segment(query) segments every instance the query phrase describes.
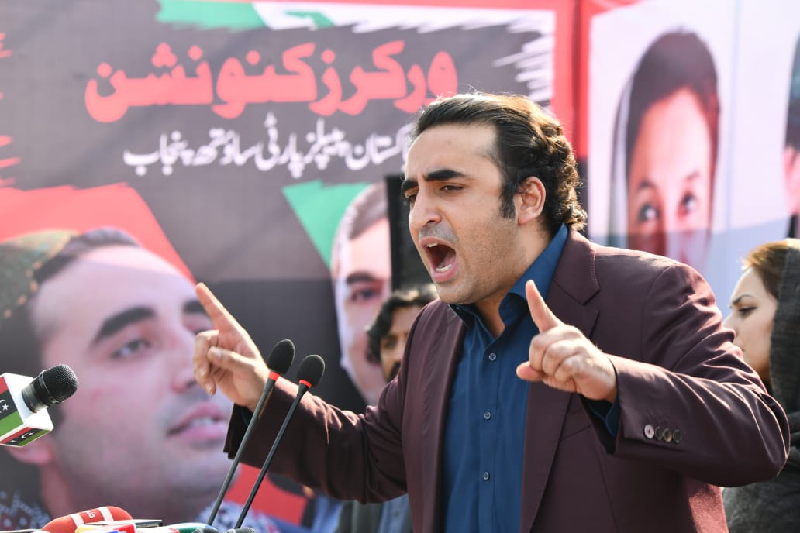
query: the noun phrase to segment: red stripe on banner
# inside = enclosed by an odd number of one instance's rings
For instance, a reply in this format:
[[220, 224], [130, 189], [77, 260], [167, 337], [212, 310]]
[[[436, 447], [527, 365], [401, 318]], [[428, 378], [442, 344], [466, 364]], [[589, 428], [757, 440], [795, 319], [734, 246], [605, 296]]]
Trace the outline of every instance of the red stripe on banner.
[[0, 147], [5, 146], [11, 143], [12, 139], [10, 136], [0, 136]]
[[84, 189], [67, 186], [43, 188], [27, 191], [6, 187], [0, 189], [0, 210], [4, 219], [0, 229], [0, 241], [20, 234], [57, 227], [81, 232], [101, 226], [115, 226], [129, 233], [141, 243], [143, 247], [155, 253], [171, 263], [190, 279], [194, 278], [167, 238], [149, 207], [136, 190], [126, 184], [114, 184]]
[[580, 2], [581, 12], [579, 16], [576, 57], [579, 59], [575, 62], [577, 66], [576, 83], [578, 118], [580, 125], [573, 142], [577, 158], [587, 158], [589, 152], [588, 139], [589, 93], [590, 43], [590, 30], [593, 17], [617, 8], [638, 3], [641, 0], [584, 0]]
[[0, 394], [2, 394], [9, 390], [7, 385], [4, 377], [0, 377]]

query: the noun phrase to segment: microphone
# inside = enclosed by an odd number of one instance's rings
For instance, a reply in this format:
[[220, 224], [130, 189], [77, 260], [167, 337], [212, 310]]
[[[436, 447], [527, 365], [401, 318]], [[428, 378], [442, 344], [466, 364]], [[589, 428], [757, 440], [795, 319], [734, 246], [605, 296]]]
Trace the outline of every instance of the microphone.
[[78, 380], [72, 369], [66, 365], [58, 365], [41, 372], [35, 379], [11, 373], [0, 374], [0, 444], [10, 446], [23, 446], [53, 430], [53, 425], [46, 408], [62, 402], [76, 392], [78, 387]]
[[[298, 370], [298, 381], [299, 385], [297, 394], [285, 418], [273, 443], [266, 460], [262, 467], [240, 515], [234, 529], [240, 528], [272, 460], [278, 444], [282, 437], [294, 412], [302, 397], [309, 389], [317, 385], [323, 374], [325, 369], [325, 364], [323, 359], [318, 355], [309, 355], [303, 359]], [[240, 450], [244, 448], [241, 445]]]
[[207, 521], [209, 526], [213, 523], [225, 495], [228, 490], [234, 476], [237, 467], [240, 463], [245, 446], [249, 440], [257, 421], [261, 414], [275, 383], [281, 375], [287, 372], [291, 366], [295, 355], [295, 345], [290, 339], [283, 339], [276, 344], [267, 359], [267, 366], [271, 370], [261, 396], [256, 407], [233, 461]]
[[105, 506], [92, 509], [78, 513], [63, 516], [50, 521], [41, 529], [49, 533], [75, 533], [76, 529], [85, 524], [104, 521], [107, 522], [131, 520], [132, 516], [126, 511], [118, 507], [112, 506]]

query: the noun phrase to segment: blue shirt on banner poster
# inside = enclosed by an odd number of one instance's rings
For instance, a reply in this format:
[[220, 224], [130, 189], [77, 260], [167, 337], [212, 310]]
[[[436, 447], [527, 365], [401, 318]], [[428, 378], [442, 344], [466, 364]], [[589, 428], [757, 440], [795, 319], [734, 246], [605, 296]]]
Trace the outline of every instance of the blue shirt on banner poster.
[[[514, 532], [519, 530], [522, 486], [522, 467], [527, 398], [529, 383], [516, 377], [516, 366], [527, 360], [530, 341], [538, 331], [530, 316], [525, 293], [525, 282], [532, 278], [543, 298], [547, 297], [549, 287], [568, 235], [568, 228], [563, 224], [554, 238], [502, 300], [499, 311], [505, 327], [498, 338], [492, 336], [472, 305], [451, 305], [466, 326], [464, 344], [451, 391], [445, 438], [444, 475], [445, 532], [449, 533], [478, 532]], [[615, 435], [619, 408], [606, 402], [590, 402], [592, 413], [605, 421], [611, 433]]]

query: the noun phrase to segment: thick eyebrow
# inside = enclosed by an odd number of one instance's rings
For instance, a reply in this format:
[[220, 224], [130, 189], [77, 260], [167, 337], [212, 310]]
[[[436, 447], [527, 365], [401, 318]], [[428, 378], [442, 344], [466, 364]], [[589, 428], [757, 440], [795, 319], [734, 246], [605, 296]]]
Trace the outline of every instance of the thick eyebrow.
[[[103, 322], [98, 332], [92, 342], [93, 345], [113, 335], [119, 331], [130, 325], [155, 317], [156, 313], [152, 308], [144, 306], [136, 306], [124, 310], [109, 317]], [[183, 306], [183, 314], [198, 315], [208, 316], [202, 305], [197, 299], [186, 300]]]
[[[636, 189], [636, 193], [647, 189], [655, 188], [655, 184], [651, 180], [650, 178], [644, 178], [639, 184]], [[683, 178], [682, 182], [687, 183], [694, 181], [700, 178], [700, 171], [694, 170], [688, 174]]]
[[732, 307], [736, 305], [745, 297], [753, 297], [753, 296], [747, 293], [745, 293], [738, 296], [738, 297], [731, 301], [730, 306]]
[[92, 341], [92, 345], [94, 345], [123, 329], [129, 325], [140, 322], [155, 316], [155, 312], [152, 308], [143, 306], [136, 306], [124, 310], [111, 316], [104, 320], [98, 332]]
[[649, 189], [655, 189], [655, 185], [649, 178], [645, 178], [640, 182], [636, 188], [636, 193]]
[[683, 181], [686, 182], [690, 182], [696, 180], [700, 178], [700, 173], [698, 170], [694, 170], [684, 177]]
[[[446, 181], [450, 179], [467, 177], [465, 173], [452, 169], [441, 169], [432, 172], [426, 175], [422, 176], [423, 180], [430, 182], [441, 181]], [[404, 195], [408, 190], [418, 186], [417, 179], [405, 177], [403, 180], [401, 187], [401, 191]]]
[[379, 278], [375, 276], [369, 272], [365, 271], [357, 271], [348, 275], [345, 280], [346, 285], [350, 286], [356, 283], [367, 282], [379, 281]]

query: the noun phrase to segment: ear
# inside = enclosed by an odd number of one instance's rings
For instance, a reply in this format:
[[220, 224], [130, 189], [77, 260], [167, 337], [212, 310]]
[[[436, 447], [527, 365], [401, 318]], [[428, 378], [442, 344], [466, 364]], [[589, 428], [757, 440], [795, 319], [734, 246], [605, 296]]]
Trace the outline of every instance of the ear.
[[546, 191], [544, 185], [538, 177], [529, 176], [520, 185], [517, 196], [517, 214], [519, 225], [524, 225], [536, 220], [539, 218], [543, 211], [546, 197]]
[[6, 448], [9, 454], [19, 462], [38, 466], [42, 466], [52, 461], [54, 456], [53, 441], [51, 435], [45, 435], [24, 446], [18, 447], [14, 446], [10, 446]]

